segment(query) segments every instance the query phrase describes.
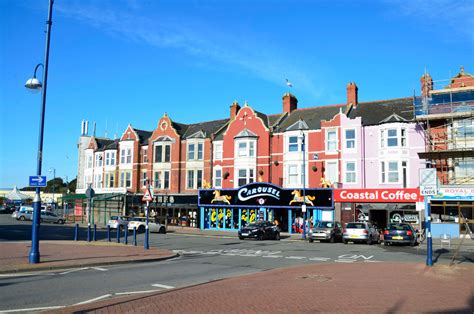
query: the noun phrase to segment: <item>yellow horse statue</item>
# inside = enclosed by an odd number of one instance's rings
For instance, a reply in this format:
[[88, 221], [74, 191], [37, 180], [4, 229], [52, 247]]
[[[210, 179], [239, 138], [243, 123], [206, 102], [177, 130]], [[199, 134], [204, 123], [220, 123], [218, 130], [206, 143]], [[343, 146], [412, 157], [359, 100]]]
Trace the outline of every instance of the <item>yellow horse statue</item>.
[[230, 201], [231, 197], [232, 196], [225, 195], [221, 195], [219, 190], [216, 190], [212, 193], [216, 196], [211, 200], [211, 203], [218, 202], [220, 201], [226, 203], [230, 205], [229, 199]]
[[297, 203], [303, 202], [312, 206], [314, 206], [313, 202], [311, 201], [315, 200], [315, 197], [310, 195], [301, 196], [300, 192], [299, 190], [295, 190], [290, 194], [294, 195], [293, 200], [292, 199], [289, 203], [289, 205], [296, 202]]
[[321, 178], [320, 183], [321, 181], [321, 187], [324, 188], [329, 188], [333, 185], [332, 184], [330, 180], [325, 178]]

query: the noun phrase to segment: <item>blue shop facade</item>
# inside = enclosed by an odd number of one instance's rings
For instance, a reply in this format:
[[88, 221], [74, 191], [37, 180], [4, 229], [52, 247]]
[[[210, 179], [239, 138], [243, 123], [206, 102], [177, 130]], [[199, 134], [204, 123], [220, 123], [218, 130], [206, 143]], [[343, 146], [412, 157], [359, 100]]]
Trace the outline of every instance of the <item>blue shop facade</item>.
[[[242, 186], [236, 189], [200, 189], [198, 196], [198, 205], [200, 213], [200, 229], [205, 230], [236, 231], [247, 224], [260, 220], [271, 221], [277, 223], [282, 232], [297, 233], [302, 232], [302, 225], [307, 217], [311, 225], [319, 221], [334, 221], [334, 205], [333, 190], [329, 188], [315, 189], [285, 189], [269, 183], [258, 182]], [[307, 205], [305, 211], [303, 204]]]

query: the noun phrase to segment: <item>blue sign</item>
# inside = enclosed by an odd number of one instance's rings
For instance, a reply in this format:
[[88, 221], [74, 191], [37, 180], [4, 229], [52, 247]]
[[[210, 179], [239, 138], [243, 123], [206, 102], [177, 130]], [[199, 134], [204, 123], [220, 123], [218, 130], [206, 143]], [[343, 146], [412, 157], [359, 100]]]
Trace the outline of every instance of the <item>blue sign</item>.
[[47, 181], [46, 176], [30, 176], [29, 179], [29, 186], [32, 187], [46, 187], [47, 185]]

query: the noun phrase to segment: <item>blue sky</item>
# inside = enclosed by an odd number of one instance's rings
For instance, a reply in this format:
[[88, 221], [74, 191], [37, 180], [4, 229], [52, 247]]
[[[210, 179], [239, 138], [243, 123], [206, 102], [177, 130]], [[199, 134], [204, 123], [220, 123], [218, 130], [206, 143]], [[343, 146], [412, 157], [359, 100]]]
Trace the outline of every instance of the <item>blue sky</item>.
[[[77, 171], [77, 145], [82, 119], [97, 123], [97, 136], [120, 136], [129, 123], [138, 129], [153, 130], [164, 111], [176, 122], [190, 123], [226, 118], [229, 114], [229, 106], [235, 100], [242, 104], [246, 101], [256, 110], [269, 114], [281, 112], [281, 95], [286, 92], [285, 77], [294, 84], [292, 91], [298, 98], [300, 107], [345, 103], [346, 97], [345, 84], [354, 80], [359, 88], [359, 101], [365, 101], [405, 97], [420, 92], [419, 80], [425, 69], [437, 80], [455, 76], [463, 64], [467, 73], [474, 73], [474, 1], [420, 1], [315, 1], [269, 0], [255, 1], [208, 0], [204, 1], [56, 0], [54, 5], [44, 140], [43, 174], [51, 178], [50, 168], [55, 167], [57, 177], [75, 178]], [[28, 93], [24, 87], [25, 81], [32, 76], [34, 67], [44, 59], [47, 0], [0, 0], [0, 162], [0, 187], [27, 186], [29, 174], [35, 176], [41, 96]]]

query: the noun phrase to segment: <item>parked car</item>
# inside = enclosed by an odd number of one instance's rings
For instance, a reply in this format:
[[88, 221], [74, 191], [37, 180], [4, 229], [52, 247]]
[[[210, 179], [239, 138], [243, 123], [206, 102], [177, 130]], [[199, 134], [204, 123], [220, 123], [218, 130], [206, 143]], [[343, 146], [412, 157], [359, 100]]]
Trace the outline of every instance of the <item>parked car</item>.
[[130, 220], [130, 218], [125, 216], [111, 216], [110, 219], [107, 224], [111, 229], [115, 229], [120, 228], [120, 230], [123, 230], [125, 228], [127, 228]]
[[342, 227], [341, 223], [337, 222], [320, 221], [309, 231], [308, 235], [308, 239], [311, 244], [315, 240], [324, 241], [328, 241], [332, 243], [338, 241], [342, 241]]
[[33, 207], [25, 206], [21, 206], [18, 211], [14, 212], [12, 215], [12, 217], [22, 221], [28, 220], [32, 220], [33, 216]]
[[253, 238], [259, 240], [269, 239], [280, 240], [280, 231], [277, 225], [271, 222], [267, 221], [261, 222], [255, 222], [248, 225], [240, 229], [238, 232], [239, 239], [242, 240], [246, 238]]
[[[140, 217], [133, 217], [128, 223], [128, 230], [133, 230], [134, 226], [136, 228], [137, 232], [145, 232], [146, 226], [146, 218]], [[148, 224], [150, 233], [152, 232], [156, 232], [164, 234], [166, 233], [166, 227], [160, 223], [159, 222], [158, 218], [150, 218]]]
[[64, 224], [64, 218], [59, 216], [52, 212], [46, 211], [41, 211], [40, 220], [42, 222], [49, 222], [61, 224]]
[[364, 242], [368, 244], [376, 243], [380, 243], [380, 236], [378, 230], [371, 224], [367, 222], [353, 222], [347, 223], [343, 231], [343, 243], [346, 244], [350, 241], [355, 242], [353, 243], [360, 242]]
[[9, 205], [3, 205], [1, 206], [0, 207], [0, 214], [12, 214], [16, 210], [15, 206]]
[[388, 228], [384, 232], [384, 245], [389, 245], [394, 243], [409, 244], [414, 247], [417, 243], [417, 233], [411, 225], [406, 223], [399, 223], [397, 224], [389, 224]]

